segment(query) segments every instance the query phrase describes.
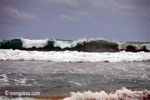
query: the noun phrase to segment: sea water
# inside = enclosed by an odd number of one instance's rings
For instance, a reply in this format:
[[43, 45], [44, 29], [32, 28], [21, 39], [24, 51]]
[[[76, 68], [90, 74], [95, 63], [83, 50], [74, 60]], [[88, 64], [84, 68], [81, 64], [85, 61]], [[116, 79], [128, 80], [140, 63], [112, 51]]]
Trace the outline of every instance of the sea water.
[[[95, 95], [94, 92], [104, 91], [108, 93], [113, 92], [124, 87], [131, 90], [138, 91], [150, 90], [150, 61], [143, 61], [121, 62], [85, 62], [79, 63], [81, 62], [73, 62], [69, 63], [65, 62], [59, 62], [37, 61], [0, 61], [0, 68], [1, 66], [0, 75], [0, 95], [5, 96], [5, 91], [21, 91], [34, 92], [32, 91], [40, 92], [40, 96], [50, 96], [67, 95], [71, 93], [72, 92], [81, 92], [80, 96], [81, 94], [82, 96], [82, 92], [87, 91], [92, 91], [88, 94]], [[83, 93], [83, 96], [89, 93], [87, 92], [88, 93]]]
[[[51, 96], [56, 96], [55, 100], [61, 98], [58, 96], [67, 96], [60, 99], [67, 100], [150, 100], [150, 42], [116, 42], [108, 41], [104, 39], [92, 39], [62, 40], [54, 39], [36, 40], [32, 40], [20, 38], [21, 39], [1, 40], [0, 43], [0, 100], [29, 100], [50, 99]], [[50, 97], [45, 99], [44, 97]]]

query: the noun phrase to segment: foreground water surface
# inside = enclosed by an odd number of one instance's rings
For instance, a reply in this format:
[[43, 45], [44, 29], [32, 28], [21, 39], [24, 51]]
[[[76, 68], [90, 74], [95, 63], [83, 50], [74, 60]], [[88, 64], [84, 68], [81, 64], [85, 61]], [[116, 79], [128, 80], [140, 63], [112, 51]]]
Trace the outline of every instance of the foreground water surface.
[[121, 88], [125, 87], [132, 90], [146, 90], [144, 89], [150, 90], [150, 61], [128, 62], [94, 62], [96, 63], [85, 62], [81, 63], [77, 62], [68, 63], [62, 62], [58, 62], [36, 61], [0, 61], [0, 95], [5, 96], [5, 91], [27, 91], [31, 92], [35, 91], [40, 92], [41, 97], [42, 96], [50, 96], [61, 95], [70, 94], [70, 92], [75, 92], [79, 91], [81, 92], [90, 90], [92, 92], [104, 90], [107, 92], [111, 92]]

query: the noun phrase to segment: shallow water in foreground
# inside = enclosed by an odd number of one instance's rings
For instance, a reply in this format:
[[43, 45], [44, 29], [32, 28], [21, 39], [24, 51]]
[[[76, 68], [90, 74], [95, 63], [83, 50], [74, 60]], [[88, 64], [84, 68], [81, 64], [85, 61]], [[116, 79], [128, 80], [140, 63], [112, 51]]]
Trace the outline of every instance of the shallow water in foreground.
[[144, 89], [150, 90], [150, 61], [130, 62], [102, 62], [92, 63], [88, 62], [80, 63], [75, 62], [73, 63], [56, 62], [36, 61], [0, 61], [0, 95], [4, 95], [5, 97], [5, 91], [15, 91], [40, 92], [40, 96], [50, 96], [61, 95], [70, 94], [71, 91], [75, 92], [79, 91], [81, 92], [90, 90], [90, 91], [94, 92], [104, 90], [107, 92], [111, 92], [121, 88], [125, 87], [132, 90], [146, 90]]

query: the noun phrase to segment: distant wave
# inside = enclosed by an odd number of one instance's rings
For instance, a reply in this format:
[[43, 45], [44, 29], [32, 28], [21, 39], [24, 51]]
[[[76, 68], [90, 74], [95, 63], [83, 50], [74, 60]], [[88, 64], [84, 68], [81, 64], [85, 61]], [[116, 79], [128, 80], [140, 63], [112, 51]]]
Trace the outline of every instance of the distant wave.
[[[58, 96], [58, 98], [56, 95], [55, 100], [150, 100], [150, 92], [149, 90], [139, 91], [134, 91], [124, 88], [123, 89], [117, 90], [116, 91], [116, 92], [107, 93], [106, 91], [94, 92], [88, 91], [80, 93], [82, 92], [80, 92], [74, 93], [73, 91], [69, 97], [68, 96], [66, 97], [64, 96], [63, 98]], [[31, 98], [27, 97], [20, 97], [13, 99], [15, 98], [9, 98], [2, 96], [1, 95], [0, 100], [44, 100], [41, 98], [45, 98], [43, 97], [38, 97], [40, 98], [36, 97], [35, 98], [33, 97]], [[52, 97], [47, 97], [48, 100], [51, 100]]]
[[118, 46], [119, 50], [134, 51], [132, 52], [137, 51], [148, 51], [146, 52], [150, 51], [150, 42], [118, 42]]
[[67, 50], [74, 51], [94, 52], [116, 52], [124, 50], [127, 51], [135, 52], [142, 51], [149, 52], [150, 50], [150, 42], [113, 42], [102, 39], [86, 39], [68, 40], [62, 40], [54, 39], [36, 40], [32, 40], [20, 38], [21, 39], [17, 39], [5, 40], [0, 41], [0, 49], [11, 49], [28, 50], [32, 50], [49, 51], [63, 51]]
[[150, 60], [150, 52], [126, 52], [124, 51], [112, 53], [110, 52], [103, 52], [99, 53], [87, 52], [69, 51], [53, 51], [49, 52], [37, 51], [29, 51], [19, 50], [15, 50], [9, 49], [11, 50], [1, 49], [0, 52], [0, 60], [17, 60], [21, 61], [24, 60], [28, 60], [32, 61], [35, 60], [40, 61], [38, 60], [45, 61], [62, 62], [114, 62], [131, 61], [137, 61]]
[[38, 48], [42, 48], [47, 46], [48, 44], [48, 40], [47, 39], [43, 40], [35, 40], [23, 39], [22, 37], [21, 41], [19, 40], [17, 41], [22, 43], [20, 43], [22, 48], [28, 48], [26, 49], [30, 48], [34, 48], [32, 47]]

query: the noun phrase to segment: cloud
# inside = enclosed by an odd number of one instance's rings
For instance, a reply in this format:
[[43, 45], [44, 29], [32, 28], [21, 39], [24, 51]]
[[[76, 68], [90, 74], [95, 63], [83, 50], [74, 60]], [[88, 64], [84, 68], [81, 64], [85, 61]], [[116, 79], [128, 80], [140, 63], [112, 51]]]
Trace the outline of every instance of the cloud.
[[58, 4], [62, 4], [72, 6], [78, 6], [78, 2], [75, 0], [48, 0], [46, 1], [52, 2]]
[[91, 17], [89, 13], [84, 11], [82, 11], [74, 13], [74, 16], [86, 18], [90, 18]]
[[64, 14], [61, 15], [57, 17], [59, 18], [57, 19], [61, 20], [74, 21], [78, 20], [77, 19], [71, 16]]
[[58, 19], [64, 21], [80, 21], [88, 19], [91, 17], [89, 13], [84, 11], [80, 11], [82, 12], [76, 12], [69, 15], [67, 14], [63, 14], [58, 16]]
[[39, 19], [38, 18], [35, 14], [30, 14], [26, 12], [20, 12], [18, 9], [10, 7], [1, 7], [0, 10], [1, 14], [0, 12], [0, 24], [33, 24], [37, 22], [38, 22]]
[[8, 5], [6, 6], [10, 5], [13, 5], [14, 4], [14, 0], [0, 0], [0, 7]]
[[93, 7], [102, 8], [106, 8], [119, 9], [128, 9], [133, 8], [132, 2], [129, 2], [132, 0], [128, 1], [130, 0], [89, 0], [90, 5]]
[[100, 7], [105, 8], [107, 7], [106, 2], [106, 0], [105, 1], [99, 0], [88, 0], [91, 6], [93, 7], [100, 8]]
[[105, 10], [113, 15], [118, 16], [118, 15], [129, 16], [127, 15], [133, 16], [137, 16], [137, 15], [141, 17], [150, 17], [150, 14], [148, 14], [150, 7], [150, 0], [88, 0], [88, 4], [89, 3], [91, 7], [95, 8], [104, 9], [102, 10], [106, 9]]

